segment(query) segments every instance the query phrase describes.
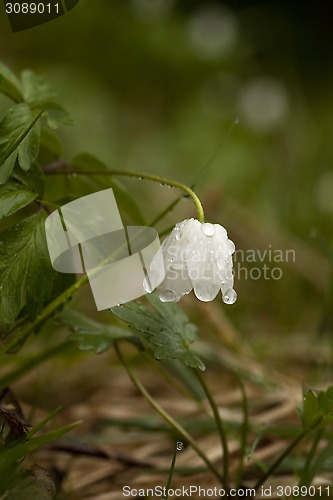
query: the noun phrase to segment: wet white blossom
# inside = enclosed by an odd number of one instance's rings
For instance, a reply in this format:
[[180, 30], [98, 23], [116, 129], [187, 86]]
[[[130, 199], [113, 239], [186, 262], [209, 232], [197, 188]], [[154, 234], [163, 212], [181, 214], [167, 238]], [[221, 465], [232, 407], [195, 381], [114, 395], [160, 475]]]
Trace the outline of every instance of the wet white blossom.
[[159, 251], [153, 259], [144, 286], [148, 293], [156, 289], [161, 301], [168, 302], [177, 302], [186, 294], [190, 293], [193, 289], [197, 298], [205, 302], [213, 300], [221, 289], [223, 301], [228, 304], [233, 304], [238, 296], [233, 288], [234, 281], [232, 255], [235, 250], [235, 244], [228, 238], [226, 229], [218, 224], [202, 223], [193, 218], [184, 220], [176, 225], [169, 236], [165, 239]]

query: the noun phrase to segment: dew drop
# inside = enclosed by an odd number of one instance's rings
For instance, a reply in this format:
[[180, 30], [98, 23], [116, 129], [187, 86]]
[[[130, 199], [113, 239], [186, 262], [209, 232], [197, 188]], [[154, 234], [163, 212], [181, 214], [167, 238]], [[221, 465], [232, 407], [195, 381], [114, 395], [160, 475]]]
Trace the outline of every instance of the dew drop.
[[175, 236], [176, 240], [180, 240], [182, 236], [182, 234], [180, 230], [178, 228], [175, 233]]
[[201, 227], [205, 235], [210, 237], [215, 235], [215, 228], [213, 224], [209, 223], [203, 223]]
[[234, 253], [235, 251], [235, 245], [233, 241], [229, 239], [227, 243], [227, 245], [229, 252], [230, 255]]
[[223, 302], [227, 304], [234, 304], [237, 299], [237, 294], [235, 290], [231, 288], [230, 288], [224, 293], [223, 294]]
[[160, 291], [159, 293], [159, 297], [162, 303], [163, 302], [174, 302], [178, 300], [178, 296], [171, 290], [167, 290], [163, 291]]
[[180, 441], [177, 441], [176, 447], [177, 451], [182, 451], [184, 448], [184, 443]]

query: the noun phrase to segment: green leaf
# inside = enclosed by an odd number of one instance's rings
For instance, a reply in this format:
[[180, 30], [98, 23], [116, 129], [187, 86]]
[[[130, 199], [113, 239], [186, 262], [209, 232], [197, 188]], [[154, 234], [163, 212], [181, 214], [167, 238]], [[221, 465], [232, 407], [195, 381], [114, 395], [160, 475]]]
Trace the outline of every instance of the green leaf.
[[18, 157], [20, 165], [24, 170], [29, 170], [31, 162], [35, 161], [38, 155], [39, 129], [39, 125], [35, 125], [41, 115], [39, 115], [34, 118], [28, 105], [24, 104], [17, 104], [9, 110], [0, 123], [0, 183], [5, 183], [10, 176], [14, 167], [17, 156]]
[[54, 102], [45, 101], [37, 104], [33, 107], [38, 111], [43, 110], [43, 117], [45, 117], [47, 123], [50, 128], [56, 129], [59, 124], [66, 125], [72, 125], [73, 121], [67, 111], [60, 105]]
[[317, 416], [318, 408], [318, 403], [316, 394], [312, 390], [305, 386], [303, 386], [303, 408], [301, 414], [304, 428], [310, 428], [314, 420]]
[[81, 422], [75, 422], [67, 426], [62, 427], [44, 434], [40, 436], [32, 438], [26, 438], [28, 437], [21, 438], [10, 445], [0, 449], [0, 471], [6, 467], [10, 464], [16, 461], [21, 459], [29, 453], [35, 451], [49, 443], [57, 440], [78, 425]]
[[40, 133], [40, 123], [37, 122], [28, 133], [24, 139], [21, 143], [18, 148], [18, 161], [20, 166], [24, 171], [28, 171], [30, 168], [32, 163], [36, 161], [38, 156], [39, 151]]
[[[17, 157], [17, 153], [16, 151], [10, 155], [4, 162], [0, 168], [0, 185], [4, 183], [9, 179], [12, 174], [16, 161]], [[0, 148], [1, 150], [1, 145]]]
[[315, 392], [307, 387], [303, 386], [303, 406], [301, 412], [302, 421], [305, 429], [309, 429], [319, 423], [323, 426], [327, 425], [329, 423], [333, 422], [333, 386], [329, 387], [326, 391], [319, 391]]
[[27, 205], [33, 201], [38, 195], [25, 187], [12, 181], [8, 181], [0, 190], [0, 219], [7, 216], [11, 215]]
[[87, 350], [96, 352], [98, 354], [104, 352], [112, 345], [114, 341], [123, 340], [131, 340], [134, 336], [128, 329], [121, 327], [105, 323], [100, 323], [89, 318], [71, 309], [66, 309], [62, 312], [60, 321], [68, 326], [73, 333], [70, 334], [69, 339], [78, 343], [79, 349], [85, 351]]
[[46, 243], [44, 223], [46, 216], [42, 211], [14, 225], [0, 234], [0, 249], [1, 253], [0, 268], [0, 315], [7, 325], [15, 320], [24, 307], [29, 317], [33, 319], [52, 292], [53, 280], [55, 272], [51, 266], [50, 260]]
[[125, 322], [133, 329], [140, 333], [142, 338], [145, 342], [153, 351], [155, 358], [160, 360], [171, 359], [179, 359], [188, 366], [204, 370], [205, 366], [201, 360], [193, 353], [189, 349], [191, 343], [193, 343], [196, 337], [197, 327], [190, 323], [186, 315], [177, 305], [169, 303], [163, 303], [153, 294], [146, 296], [155, 310], [150, 309], [139, 302], [131, 302], [117, 307], [111, 308], [111, 312], [117, 317]]
[[22, 184], [29, 190], [35, 192], [39, 197], [43, 196], [45, 180], [45, 175], [38, 164], [36, 162], [32, 162], [31, 166], [28, 172], [26, 172], [17, 165], [14, 169], [13, 174], [13, 178], [18, 181]]
[[12, 72], [4, 64], [0, 62], [0, 93], [7, 96], [15, 102], [19, 102], [23, 100], [20, 82]]
[[[106, 176], [94, 177], [95, 180], [99, 180], [109, 187], [113, 189], [120, 212], [125, 213], [130, 217], [134, 224], [142, 225], [146, 225], [147, 221], [142, 214], [141, 210], [135, 200], [122, 183], [117, 179], [110, 175]], [[82, 153], [72, 158], [70, 163], [74, 166], [81, 168], [79, 169], [94, 171], [103, 171], [107, 172], [108, 170], [107, 166], [101, 161], [89, 153]]]
[[55, 158], [59, 158], [63, 156], [63, 146], [61, 141], [59, 137], [52, 131], [46, 128], [42, 128], [41, 133], [41, 137], [40, 144], [42, 148], [43, 148]]
[[72, 123], [68, 113], [60, 105], [55, 102], [56, 94], [54, 90], [45, 80], [41, 75], [38, 75], [30, 70], [24, 70], [21, 75], [23, 94], [25, 100], [29, 105], [32, 111], [39, 113], [42, 111], [45, 118], [48, 124], [51, 128], [56, 128], [58, 124], [63, 124], [67, 125]]
[[333, 416], [333, 386], [331, 386], [325, 391], [319, 391], [317, 398], [318, 400], [318, 408], [321, 413], [326, 417], [329, 416]]

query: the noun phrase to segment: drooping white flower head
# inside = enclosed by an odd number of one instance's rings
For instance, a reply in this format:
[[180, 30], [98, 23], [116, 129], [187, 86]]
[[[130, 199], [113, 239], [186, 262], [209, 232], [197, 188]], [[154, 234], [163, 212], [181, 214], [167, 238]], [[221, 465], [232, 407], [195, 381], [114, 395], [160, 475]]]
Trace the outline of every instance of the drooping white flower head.
[[[156, 287], [160, 300], [166, 302], [178, 302], [182, 296], [189, 293], [193, 289], [197, 298], [205, 302], [213, 300], [221, 289], [223, 301], [228, 304], [232, 304], [236, 301], [237, 295], [233, 288], [234, 281], [232, 255], [235, 250], [235, 244], [228, 238], [226, 229], [218, 224], [202, 223], [192, 218], [176, 224], [170, 235], [164, 241], [159, 252], [155, 256], [152, 261], [148, 275], [150, 280], [145, 280], [144, 286], [147, 292], [152, 292]], [[161, 270], [161, 263], [164, 267], [165, 275]]]

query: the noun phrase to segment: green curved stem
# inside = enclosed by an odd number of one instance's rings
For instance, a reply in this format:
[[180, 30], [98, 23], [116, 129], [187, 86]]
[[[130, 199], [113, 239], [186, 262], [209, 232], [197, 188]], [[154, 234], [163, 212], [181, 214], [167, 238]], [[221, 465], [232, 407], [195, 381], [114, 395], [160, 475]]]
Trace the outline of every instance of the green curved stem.
[[200, 371], [196, 369], [195, 372], [196, 376], [202, 387], [206, 395], [208, 401], [212, 409], [214, 417], [216, 423], [220, 438], [223, 451], [223, 479], [225, 491], [229, 489], [229, 453], [226, 433], [225, 430], [222, 419], [221, 419], [217, 405]]
[[246, 393], [244, 385], [240, 377], [237, 376], [237, 378], [240, 388], [242, 396], [242, 400], [243, 422], [241, 427], [240, 446], [240, 452], [239, 450], [240, 459], [238, 468], [236, 476], [236, 487], [240, 487], [242, 479], [244, 467], [244, 463], [246, 452], [247, 436], [249, 428], [249, 413], [248, 402]]
[[75, 168], [75, 165], [66, 166], [67, 164], [65, 163], [53, 169], [46, 169], [45, 172], [48, 175], [75, 175], [96, 176], [94, 175], [103, 176], [107, 175], [112, 176], [123, 176], [141, 179], [146, 179], [164, 185], [166, 185], [180, 189], [188, 196], [192, 199], [196, 207], [198, 215], [198, 219], [202, 224], [205, 220], [204, 211], [200, 200], [194, 191], [189, 187], [182, 183], [164, 178], [156, 175], [136, 171], [110, 170], [82, 170]]
[[322, 418], [319, 418], [317, 422], [316, 422], [308, 429], [304, 429], [292, 442], [282, 453], [266, 472], [259, 481], [255, 484], [254, 488], [255, 490], [259, 489], [278, 467], [283, 461], [293, 450], [303, 439], [313, 432], [316, 428], [320, 426], [322, 422]]
[[217, 479], [223, 484], [223, 479], [214, 466], [201, 449], [196, 443], [188, 432], [170, 415], [162, 408], [156, 400], [152, 397], [130, 369], [121, 353], [117, 344], [114, 345], [118, 358], [128, 374], [130, 379], [142, 395], [154, 410], [176, 431], [178, 435], [182, 437], [184, 441], [188, 442], [204, 462]]
[[168, 500], [169, 498], [169, 489], [170, 491], [173, 476], [176, 462], [177, 450], [177, 446], [176, 444], [169, 471], [167, 484], [165, 489], [166, 491], [166, 493], [163, 499], [164, 500]]
[[56, 209], [62, 208], [61, 207], [61, 206], [52, 202], [41, 199], [36, 199], [35, 201], [40, 204], [43, 205]]

